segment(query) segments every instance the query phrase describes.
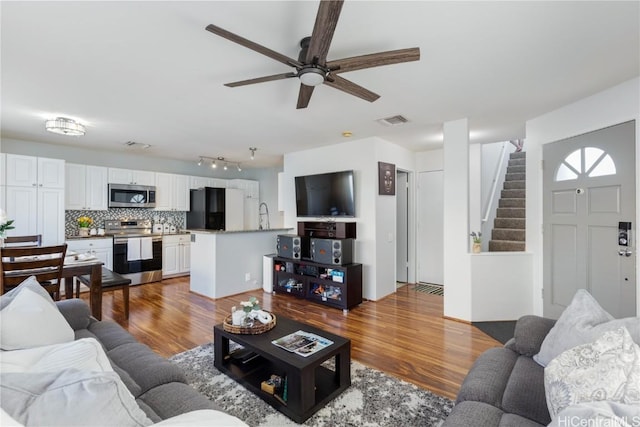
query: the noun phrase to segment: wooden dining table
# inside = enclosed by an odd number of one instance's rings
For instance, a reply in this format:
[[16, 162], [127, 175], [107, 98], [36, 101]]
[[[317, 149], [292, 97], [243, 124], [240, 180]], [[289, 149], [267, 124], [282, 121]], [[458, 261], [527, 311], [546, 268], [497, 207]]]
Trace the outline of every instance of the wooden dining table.
[[71, 298], [73, 295], [73, 277], [85, 275], [90, 275], [89, 303], [92, 316], [101, 321], [102, 313], [102, 269], [103, 261], [96, 259], [83, 261], [65, 261], [62, 273], [62, 277], [64, 280], [65, 298]]

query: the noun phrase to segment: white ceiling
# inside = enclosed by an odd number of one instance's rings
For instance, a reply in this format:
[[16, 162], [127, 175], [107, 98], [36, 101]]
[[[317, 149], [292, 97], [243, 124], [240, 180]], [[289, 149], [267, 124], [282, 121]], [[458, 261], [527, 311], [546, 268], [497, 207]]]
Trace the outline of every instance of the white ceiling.
[[[342, 11], [327, 60], [411, 47], [420, 47], [421, 61], [350, 72], [340, 75], [382, 96], [373, 104], [326, 86], [316, 87], [308, 109], [296, 110], [299, 82], [291, 79], [234, 88], [224, 87], [224, 83], [290, 71], [285, 65], [205, 31], [206, 24], [214, 24], [288, 56], [297, 58], [299, 40], [312, 32], [318, 1], [239, 1], [1, 2], [1, 137], [118, 151], [130, 140], [151, 145], [146, 155], [196, 161], [198, 155], [227, 158], [260, 167], [282, 164], [282, 154], [343, 141], [342, 131], [352, 131], [354, 139], [377, 136], [417, 152], [442, 146], [442, 122], [469, 117], [471, 142], [491, 142], [524, 137], [524, 121], [640, 75], [640, 2], [626, 2], [454, 2], [346, 1]], [[85, 137], [63, 137], [44, 131], [44, 119], [59, 116], [77, 118], [88, 125]], [[411, 122], [397, 127], [383, 127], [375, 119], [402, 114]], [[259, 148], [253, 165], [248, 163], [249, 147]]]

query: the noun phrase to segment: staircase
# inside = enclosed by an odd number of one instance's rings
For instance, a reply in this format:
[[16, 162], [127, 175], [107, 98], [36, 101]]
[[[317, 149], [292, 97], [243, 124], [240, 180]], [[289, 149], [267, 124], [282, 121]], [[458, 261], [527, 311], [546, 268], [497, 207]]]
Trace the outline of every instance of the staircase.
[[525, 251], [525, 206], [526, 196], [525, 192], [526, 184], [526, 152], [515, 152], [510, 154], [505, 180], [494, 223], [489, 248], [489, 252], [521, 251]]

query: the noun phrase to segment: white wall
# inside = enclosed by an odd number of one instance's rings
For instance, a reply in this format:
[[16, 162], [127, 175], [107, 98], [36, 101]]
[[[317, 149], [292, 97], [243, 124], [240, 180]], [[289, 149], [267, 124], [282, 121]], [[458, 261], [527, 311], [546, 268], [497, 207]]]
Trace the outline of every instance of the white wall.
[[[542, 231], [543, 211], [543, 197], [541, 161], [543, 145], [631, 120], [636, 120], [636, 165], [640, 165], [640, 78], [636, 78], [609, 89], [526, 122], [527, 180], [526, 192], [527, 202], [526, 208], [527, 226], [526, 230], [527, 250], [533, 253], [532, 268], [533, 285], [532, 289], [533, 313], [541, 315], [543, 311], [543, 302], [541, 297], [543, 285], [543, 259], [542, 255], [543, 241]], [[636, 224], [640, 224], [640, 197], [636, 197]], [[636, 287], [640, 274], [640, 265], [636, 249]], [[640, 187], [640, 168], [636, 168], [636, 192]], [[640, 313], [640, 291], [638, 291], [637, 312]]]
[[[396, 263], [395, 248], [396, 202], [394, 196], [378, 196], [378, 160], [395, 164], [397, 168], [412, 172], [415, 168], [414, 153], [379, 138], [366, 138], [303, 151], [285, 154], [284, 159], [284, 171], [281, 188], [287, 191], [283, 195], [284, 227], [297, 227], [294, 186], [293, 181], [296, 176], [344, 170], [354, 170], [354, 180], [356, 203], [356, 218], [341, 219], [345, 221], [355, 221], [357, 225], [357, 238], [355, 242], [355, 261], [363, 264], [363, 298], [377, 300], [395, 291], [395, 281]], [[410, 193], [415, 195], [415, 185], [411, 184]], [[415, 221], [415, 214], [410, 211], [410, 218]]]
[[444, 265], [444, 316], [470, 321], [472, 315], [471, 302], [472, 295], [471, 290], [470, 262], [468, 229], [469, 225], [469, 170], [467, 166], [469, 162], [468, 119], [461, 119], [456, 121], [448, 122], [444, 124]]

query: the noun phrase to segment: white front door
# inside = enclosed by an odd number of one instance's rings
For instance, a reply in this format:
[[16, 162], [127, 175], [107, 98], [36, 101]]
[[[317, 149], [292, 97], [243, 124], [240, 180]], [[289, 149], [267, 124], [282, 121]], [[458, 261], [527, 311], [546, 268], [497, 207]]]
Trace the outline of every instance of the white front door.
[[558, 318], [577, 290], [583, 288], [589, 291], [605, 310], [617, 318], [636, 315], [635, 247], [637, 224], [632, 224], [631, 240], [627, 249], [618, 245], [618, 228], [620, 222], [633, 222], [635, 217], [635, 122], [628, 122], [543, 146], [544, 169], [543, 176], [543, 228], [544, 316]]

